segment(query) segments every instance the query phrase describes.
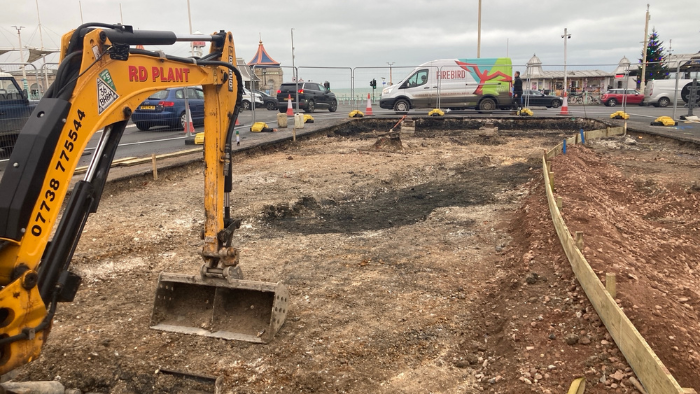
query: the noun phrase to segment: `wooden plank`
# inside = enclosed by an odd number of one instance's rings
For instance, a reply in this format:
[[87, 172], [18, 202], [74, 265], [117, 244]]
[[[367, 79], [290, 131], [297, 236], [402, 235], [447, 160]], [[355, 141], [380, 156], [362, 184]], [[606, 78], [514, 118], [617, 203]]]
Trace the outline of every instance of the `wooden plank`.
[[[615, 342], [638, 377], [648, 392], [653, 393], [676, 393], [683, 394], [694, 393], [693, 389], [683, 389], [669, 372], [621, 309], [617, 305], [576, 246], [574, 240], [563, 219], [557, 207], [553, 192], [549, 184], [549, 175], [545, 158], [543, 156], [542, 161], [543, 175], [549, 208], [553, 223], [563, 248], [575, 274], [585, 293]], [[610, 129], [610, 134], [617, 133], [619, 128]]]
[[[165, 154], [155, 156], [159, 159], [169, 158], [181, 156], [193, 153], [201, 152], [203, 148], [196, 148], [192, 149], [186, 150]], [[121, 162], [119, 164], [124, 166], [128, 166], [145, 163], [151, 161], [151, 158], [136, 158]]]
[[[137, 158], [135, 157], [127, 157], [125, 158], [117, 159], [112, 162], [112, 166], [116, 165], [114, 164], [119, 164], [125, 161], [133, 160]], [[74, 173], [75, 174], [85, 173], [87, 170], [88, 166], [80, 166], [82, 167], [77, 167]]]
[[592, 139], [590, 140], [599, 139], [605, 137], [606, 130], [591, 130], [586, 133], [586, 139]]
[[609, 136], [622, 135], [626, 134], [623, 127], [612, 127], [614, 128], [610, 128]]

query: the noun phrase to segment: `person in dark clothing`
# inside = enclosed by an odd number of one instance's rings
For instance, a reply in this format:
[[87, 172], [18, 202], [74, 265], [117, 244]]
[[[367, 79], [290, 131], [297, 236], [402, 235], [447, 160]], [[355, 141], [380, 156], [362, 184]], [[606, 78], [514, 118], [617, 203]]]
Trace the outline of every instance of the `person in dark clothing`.
[[513, 85], [513, 96], [514, 104], [518, 109], [522, 108], [522, 96], [523, 94], [522, 81], [520, 78], [520, 71], [515, 71], [515, 77]]

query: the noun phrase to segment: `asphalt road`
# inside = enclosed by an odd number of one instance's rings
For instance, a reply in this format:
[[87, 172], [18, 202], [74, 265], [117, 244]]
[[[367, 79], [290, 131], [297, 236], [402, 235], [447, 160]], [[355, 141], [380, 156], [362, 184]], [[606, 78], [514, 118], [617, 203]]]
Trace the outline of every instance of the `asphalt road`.
[[[132, 124], [128, 124], [114, 159], [129, 157], [147, 157], [153, 154], [164, 154], [193, 148], [185, 145], [185, 135], [183, 131], [164, 128], [157, 128], [146, 131], [140, 131]], [[277, 111], [269, 111], [263, 108], [259, 108], [254, 111], [243, 111], [239, 117], [240, 126], [236, 128], [240, 132], [241, 144], [247, 145], [265, 137], [260, 133], [250, 133], [249, 128], [253, 120], [266, 122], [270, 127], [277, 127]], [[673, 107], [663, 108], [635, 106], [630, 106], [624, 109], [630, 116], [627, 127], [649, 127], [650, 122], [661, 116], [671, 116], [673, 112]], [[570, 116], [603, 119], [610, 120], [610, 114], [624, 108], [618, 106], [613, 108], [599, 105], [595, 106], [572, 106], [568, 107]], [[349, 112], [355, 108], [348, 104], [341, 104], [336, 113], [331, 113], [325, 110], [320, 110], [312, 114], [317, 122], [332, 123], [338, 120], [347, 118]], [[476, 110], [448, 111], [446, 116], [477, 116], [484, 117], [509, 115], [510, 111], [495, 111], [491, 114], [479, 114]], [[700, 139], [700, 124], [679, 124], [673, 131]], [[88, 164], [90, 156], [98, 142], [101, 132], [97, 132], [90, 141], [86, 150], [78, 165], [83, 166]], [[533, 108], [534, 116], [560, 116], [561, 109], [543, 109]], [[380, 109], [376, 103], [372, 109], [375, 116], [399, 117], [394, 111]], [[0, 149], [0, 177], [9, 160]], [[421, 115], [426, 116], [429, 110], [414, 110], [409, 113], [417, 116]], [[687, 114], [687, 108], [679, 108], [675, 111], [677, 116]], [[364, 104], [357, 108], [365, 112]], [[203, 131], [203, 127], [197, 127], [196, 132]], [[292, 132], [289, 128], [281, 132]], [[290, 126], [294, 121], [290, 118]], [[700, 109], [695, 111], [700, 114]]]

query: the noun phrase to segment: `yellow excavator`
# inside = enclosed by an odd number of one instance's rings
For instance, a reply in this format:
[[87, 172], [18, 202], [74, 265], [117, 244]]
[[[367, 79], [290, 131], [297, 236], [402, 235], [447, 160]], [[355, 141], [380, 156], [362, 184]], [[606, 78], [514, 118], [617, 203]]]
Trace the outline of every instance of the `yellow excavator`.
[[[0, 184], [0, 375], [37, 358], [46, 341], [58, 303], [74, 301], [81, 278], [69, 270], [71, 260], [90, 212], [96, 212], [117, 146], [134, 109], [155, 92], [172, 87], [202, 86], [205, 98], [204, 187], [205, 222], [201, 269], [194, 275], [160, 273], [150, 325], [153, 329], [262, 343], [270, 341], [283, 324], [287, 313], [288, 292], [284, 284], [243, 280], [239, 263], [239, 250], [231, 245], [234, 232], [241, 223], [231, 217], [230, 198], [232, 191], [232, 137], [242, 101], [242, 78], [234, 63], [236, 58], [232, 33], [223, 31], [209, 35], [179, 36], [172, 32], [135, 30], [130, 26], [89, 22], [64, 35], [61, 42], [61, 61], [55, 79], [21, 131]], [[210, 41], [210, 52], [200, 58], [181, 58], [143, 49], [143, 45], [170, 46], [179, 41]], [[91, 138], [102, 130], [84, 178], [75, 184], [58, 219], [79, 159]]]

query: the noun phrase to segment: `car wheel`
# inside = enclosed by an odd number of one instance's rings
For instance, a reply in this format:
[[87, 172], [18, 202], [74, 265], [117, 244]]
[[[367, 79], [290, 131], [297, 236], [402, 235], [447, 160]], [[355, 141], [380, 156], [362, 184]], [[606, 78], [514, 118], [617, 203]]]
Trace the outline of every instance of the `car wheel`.
[[616, 99], [609, 99], [607, 103], [605, 104], [611, 107], [615, 107], [618, 103]]
[[551, 103], [551, 107], [554, 108], [559, 108], [561, 105], [562, 104], [561, 101], [557, 100], [553, 100]]
[[266, 108], [271, 111], [277, 110], [278, 108], [276, 103], [274, 102], [269, 102], [266, 104]]
[[307, 103], [307, 108], [303, 110], [308, 113], [313, 113], [315, 110], [315, 104], [313, 100], [309, 100]]
[[658, 104], [659, 107], [666, 107], [670, 104], [670, 100], [668, 98], [664, 97], [663, 97], [659, 99]]
[[496, 104], [494, 100], [490, 98], [485, 98], [479, 103], [478, 108], [481, 111], [492, 111], [496, 109]]
[[394, 111], [398, 113], [405, 113], [409, 111], [410, 109], [410, 103], [406, 100], [402, 99], [395, 101], [394, 107]]
[[329, 110], [329, 112], [336, 112], [337, 108], [337, 101], [335, 100], [333, 100], [330, 105]]
[[178, 122], [172, 124], [172, 129], [177, 130], [178, 128], [181, 130], [185, 130], [185, 125], [187, 122], [187, 114], [183, 110], [178, 119]]
[[242, 104], [242, 108], [245, 110], [250, 110], [251, 108], [251, 103], [249, 101], [245, 100], [243, 100]]
[[136, 126], [138, 130], [143, 131], [147, 131], [150, 127], [151, 126], [147, 123], [137, 122], [139, 123], [135, 123]]

